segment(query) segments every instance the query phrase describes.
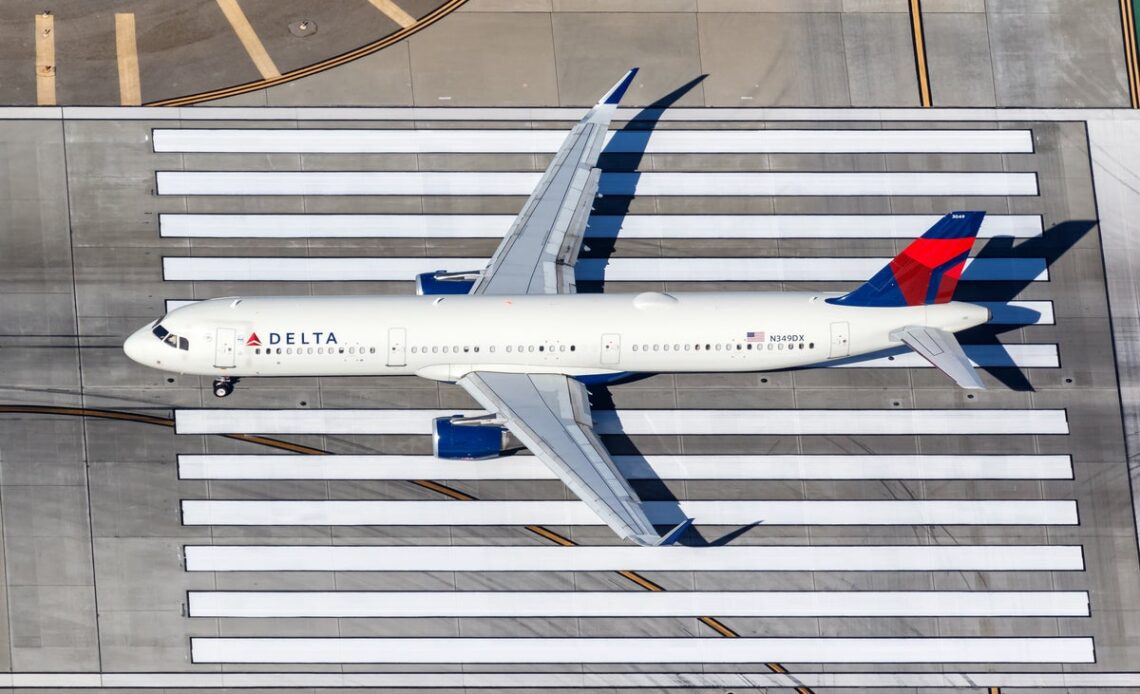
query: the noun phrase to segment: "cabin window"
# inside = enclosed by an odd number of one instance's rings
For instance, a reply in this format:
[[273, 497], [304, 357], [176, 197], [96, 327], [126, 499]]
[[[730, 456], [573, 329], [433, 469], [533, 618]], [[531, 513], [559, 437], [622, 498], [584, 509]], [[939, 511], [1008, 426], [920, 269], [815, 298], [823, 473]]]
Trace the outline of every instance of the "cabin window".
[[669, 351], [670, 349], [670, 345], [668, 344], [663, 345], [663, 351]]
[[784, 349], [784, 342], [783, 344], [782, 342], [778, 344], [777, 349], [781, 351]]
[[494, 345], [492, 345], [488, 348], [490, 353], [495, 353], [496, 349]]
[[413, 354], [417, 353], [417, 348], [416, 346], [412, 346], [410, 349], [411, 353], [413, 353]]
[[718, 343], [716, 345], [716, 351], [720, 351], [722, 349], [722, 345]]
[[805, 343], [801, 342], [799, 343], [798, 344], [798, 349], [803, 350], [805, 347]]
[[559, 350], [560, 352], [564, 352], [566, 351], [566, 347], [563, 343], [563, 345], [559, 345]]
[[447, 347], [446, 345], [442, 347], [442, 352], [446, 355], [449, 351], [448, 345]]
[[314, 354], [314, 349], [313, 347], [309, 347], [308, 349], [307, 347], [306, 353], [310, 355]]
[[350, 346], [349, 348], [348, 346], [348, 353], [351, 354], [355, 354], [355, 348], [354, 346]]
[[746, 348], [747, 350], [751, 350], [753, 349], [753, 345], [752, 343], [748, 343]]
[[505, 350], [507, 353], [511, 353], [512, 351], [512, 347], [511, 345], [507, 345], [505, 346]]
[[574, 352], [576, 348], [575, 345], [571, 345], [570, 347], [570, 351], [573, 352]]
[[345, 352], [345, 348], [343, 347], [338, 347], [338, 354], [344, 354]]
[[538, 350], [539, 352], [543, 352], [544, 350], [544, 345], [539, 345]]
[[188, 351], [189, 347], [189, 343], [188, 338], [180, 337], [178, 346], [179, 350]]
[[814, 349], [814, 342], [812, 342], [808, 344], [808, 348], [810, 349]]
[[680, 351], [680, 345], [678, 344], [674, 344], [673, 347], [674, 351]]
[[468, 346], [464, 346], [463, 348], [463, 352], [465, 353], [469, 353], [470, 351], [470, 347]]
[[695, 351], [700, 351], [701, 349], [701, 345], [699, 344], [695, 344], [694, 347]]
[[737, 351], [741, 351], [743, 349], [742, 345], [738, 343], [736, 346], [735, 345]]
[[660, 347], [660, 345], [659, 344], [655, 344], [652, 346], [652, 350], [655, 352], [659, 351]]
[[368, 352], [373, 354], [376, 352], [376, 348], [374, 347], [370, 347]]
[[533, 353], [535, 350], [535, 346], [533, 345], [529, 345], [528, 348], [528, 352], [529, 352]]
[[438, 346], [432, 346], [431, 351], [433, 354], [438, 353]]
[[474, 345], [473, 350], [477, 354], [480, 350], [479, 346], [475, 346]]
[[459, 346], [457, 345], [453, 345], [452, 349], [453, 353], [459, 353]]
[[768, 343], [767, 345], [767, 349], [768, 351], [772, 351], [774, 348], [774, 344], [772, 343]]
[[705, 349], [706, 351], [710, 351], [711, 349], [711, 345], [706, 343], [705, 345]]
[[684, 351], [688, 351], [690, 350], [690, 346], [689, 344], [685, 344], [684, 347]]
[[633, 345], [632, 346], [632, 351], [636, 352], [639, 350], [639, 346], [635, 344]]

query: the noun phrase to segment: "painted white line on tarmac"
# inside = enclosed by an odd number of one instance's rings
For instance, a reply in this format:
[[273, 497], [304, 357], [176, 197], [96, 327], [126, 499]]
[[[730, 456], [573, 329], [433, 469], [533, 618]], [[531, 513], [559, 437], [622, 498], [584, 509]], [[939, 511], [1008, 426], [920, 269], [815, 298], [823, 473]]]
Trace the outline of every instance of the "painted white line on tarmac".
[[[160, 236], [172, 238], [502, 238], [515, 219], [514, 215], [276, 214], [204, 214], [160, 213], [159, 218]], [[940, 215], [665, 215], [591, 216], [586, 238], [656, 239], [747, 239], [802, 238], [823, 239], [864, 238], [913, 238], [922, 234], [940, 219]], [[1040, 237], [1044, 231], [1040, 215], [986, 215], [979, 231], [979, 238], [1010, 236], [1017, 238]]]
[[[702, 525], [826, 526], [841, 525], [1076, 525], [1078, 521], [1076, 502], [1071, 500], [905, 500], [805, 501], [767, 500], [643, 501], [643, 508], [650, 521], [657, 525], [675, 525], [693, 517]], [[583, 501], [472, 501], [459, 504], [453, 501], [425, 501], [315, 500], [311, 501], [190, 499], [181, 501], [183, 525], [244, 526], [421, 526], [598, 525], [603, 523], [596, 512]]]
[[[981, 455], [722, 455], [612, 456], [623, 476], [630, 479], [819, 480], [942, 479], [1072, 479], [1071, 455]], [[215, 479], [256, 480], [291, 479], [342, 480], [386, 480], [427, 479], [460, 480], [558, 480], [554, 472], [536, 458], [525, 455], [473, 461], [440, 459], [433, 456], [399, 455], [212, 455], [178, 454], [179, 479]]]
[[[1037, 179], [1035, 173], [975, 172], [721, 172], [710, 173], [676, 172], [621, 173], [602, 173], [599, 189], [601, 195], [632, 196], [1037, 196]], [[161, 195], [212, 195], [216, 196], [363, 195], [462, 196], [531, 195], [542, 174], [537, 172], [476, 172], [368, 171], [346, 172], [272, 171], [157, 171], [157, 192]]]
[[[582, 259], [575, 265], [575, 276], [580, 281], [639, 282], [662, 281], [691, 282], [768, 281], [790, 282], [861, 281], [873, 275], [890, 262], [891, 258], [830, 257], [624, 258]], [[270, 281], [274, 282], [361, 281], [413, 281], [418, 274], [444, 270], [478, 270], [487, 266], [488, 258], [453, 257], [245, 257], [169, 256], [163, 258], [164, 279], [168, 281]], [[1049, 278], [1044, 258], [970, 258], [961, 276], [963, 281], [1043, 281]]]
[[[917, 410], [876, 409], [821, 410], [807, 409], [676, 410], [594, 410], [595, 430], [600, 434], [653, 435], [900, 435], [1067, 434], [1069, 430], [1065, 409], [939, 409]], [[175, 409], [176, 433], [185, 434], [249, 433], [254, 434], [431, 434], [434, 419], [458, 414], [472, 416], [486, 414], [480, 410], [442, 409], [315, 409], [309, 410], [221, 409]]]
[[1094, 663], [1092, 638], [975, 638], [812, 638], [474, 638], [237, 638], [191, 637], [193, 663], [396, 663], [419, 664], [448, 663], [494, 664], [519, 663], [747, 663], [766, 662], [799, 663]]
[[188, 545], [183, 548], [187, 571], [256, 572], [301, 571], [454, 571], [458, 572], [513, 571], [859, 571], [1083, 571], [1085, 567], [1081, 545], [945, 545], [793, 546], [647, 547], [621, 546], [406, 546]]
[[[948, 130], [934, 129], [880, 130], [818, 130], [694, 130], [612, 131], [606, 134], [605, 153], [967, 153], [1033, 153], [1032, 133], [1028, 130]], [[568, 129], [519, 130], [479, 129], [407, 129], [387, 130], [365, 129], [156, 129], [152, 131], [154, 152], [211, 153], [554, 153], [566, 140]]]
[[324, 618], [505, 617], [672, 617], [714, 615], [725, 617], [1027, 617], [1057, 616], [1082, 617], [1090, 615], [1087, 591], [780, 591], [762, 592], [708, 591], [689, 592], [595, 591], [506, 592], [316, 591], [257, 592], [251, 591], [189, 591], [188, 600], [189, 617], [250, 618], [312, 617]]

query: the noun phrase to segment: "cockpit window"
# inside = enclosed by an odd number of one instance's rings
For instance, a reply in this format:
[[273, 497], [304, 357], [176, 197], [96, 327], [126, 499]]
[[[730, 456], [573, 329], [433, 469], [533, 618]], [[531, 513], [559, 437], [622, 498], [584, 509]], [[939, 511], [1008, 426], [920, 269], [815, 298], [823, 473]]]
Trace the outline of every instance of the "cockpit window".
[[189, 347], [189, 341], [186, 337], [181, 337], [171, 333], [161, 325], [155, 325], [151, 332], [165, 344], [180, 350], [188, 351]]

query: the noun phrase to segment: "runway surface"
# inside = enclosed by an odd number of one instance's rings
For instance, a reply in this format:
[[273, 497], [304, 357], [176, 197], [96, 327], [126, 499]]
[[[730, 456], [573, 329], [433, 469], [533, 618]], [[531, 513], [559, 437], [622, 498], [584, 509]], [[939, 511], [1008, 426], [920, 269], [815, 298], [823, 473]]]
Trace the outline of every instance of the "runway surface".
[[[644, 549], [622, 545], [528, 455], [462, 464], [430, 458], [429, 419], [474, 407], [460, 389], [418, 379], [249, 379], [220, 402], [199, 379], [149, 371], [124, 359], [121, 337], [180, 302], [237, 294], [409, 293], [418, 270], [468, 270], [490, 254], [530, 180], [549, 160], [550, 134], [522, 149], [457, 151], [451, 129], [494, 133], [492, 126], [557, 131], [562, 121], [352, 121], [370, 134], [346, 139], [343, 121], [216, 122], [74, 120], [2, 122], [0, 140], [8, 157], [35, 163], [8, 184], [11, 219], [25, 231], [3, 257], [6, 310], [17, 316], [0, 346], [5, 402], [132, 411], [160, 418], [149, 423], [37, 413], [0, 415], [0, 490], [4, 527], [9, 666], [20, 673], [110, 673], [101, 681], [56, 679], [58, 686], [159, 686], [590, 687], [859, 687], [994, 686], [1074, 675], [1133, 670], [1140, 577], [1088, 144], [1083, 122], [891, 124], [915, 135], [900, 139], [867, 136], [879, 123], [796, 122], [790, 139], [743, 119], [630, 125], [603, 159], [617, 181], [637, 180], [602, 197], [579, 277], [587, 291], [844, 289], [874, 271], [942, 211], [983, 208], [990, 213], [960, 296], [995, 307], [996, 324], [962, 337], [991, 389], [969, 394], [902, 352], [837, 367], [773, 373], [660, 375], [594, 395], [599, 431], [663, 524], [679, 504], [698, 519], [685, 548]], [[821, 186], [863, 185], [847, 198], [782, 187], [724, 189], [722, 181], [771, 182], [787, 175]], [[520, 183], [494, 191], [452, 187], [486, 172]], [[676, 177], [681, 188], [640, 188]], [[385, 134], [416, 124], [414, 139]]]

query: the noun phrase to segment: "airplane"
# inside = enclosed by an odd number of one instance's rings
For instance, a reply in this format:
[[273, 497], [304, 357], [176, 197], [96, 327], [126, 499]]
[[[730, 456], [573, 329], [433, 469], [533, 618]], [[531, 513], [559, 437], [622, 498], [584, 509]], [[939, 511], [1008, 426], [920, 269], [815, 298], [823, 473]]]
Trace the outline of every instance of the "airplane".
[[133, 333], [123, 347], [133, 361], [164, 371], [213, 377], [214, 395], [227, 397], [241, 377], [414, 375], [461, 385], [489, 414], [437, 418], [433, 425], [433, 453], [447, 459], [478, 459], [501, 455], [510, 433], [546, 465], [620, 537], [642, 546], [673, 544], [693, 520], [659, 534], [593, 428], [588, 385], [650, 372], [754, 372], [808, 367], [907, 345], [966, 389], [984, 387], [953, 334], [988, 322], [987, 308], [951, 299], [985, 213], [955, 212], [945, 216], [868, 281], [849, 293], [803, 292], [665, 292], [576, 294], [574, 270], [598, 189], [598, 160], [612, 116], [637, 71], [635, 67], [607, 92], [570, 133], [485, 268], [420, 274], [416, 279], [416, 296], [230, 297], [207, 300], [180, 307]]

